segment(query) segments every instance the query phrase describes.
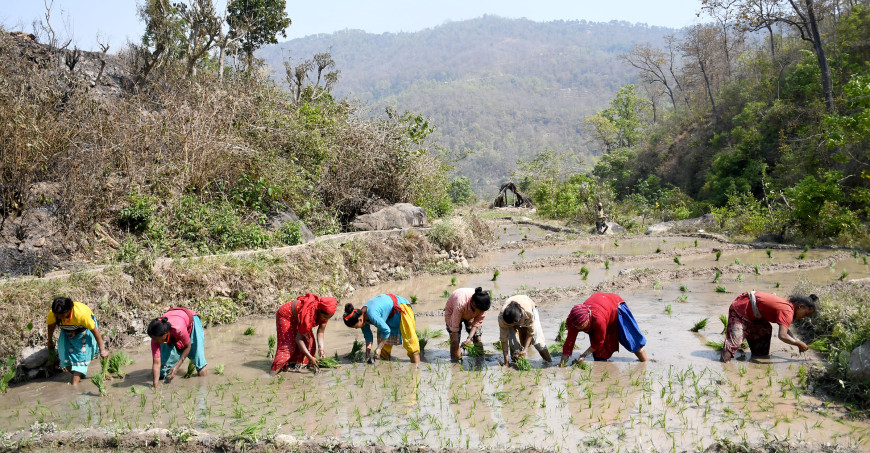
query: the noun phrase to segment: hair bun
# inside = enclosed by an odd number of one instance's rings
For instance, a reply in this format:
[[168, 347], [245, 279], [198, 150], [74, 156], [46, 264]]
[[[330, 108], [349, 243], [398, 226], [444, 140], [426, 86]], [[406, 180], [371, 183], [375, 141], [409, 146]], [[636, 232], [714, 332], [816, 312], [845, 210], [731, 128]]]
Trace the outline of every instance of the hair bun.
[[168, 322], [169, 321], [168, 317], [165, 316], [160, 318], [160, 321], [164, 322]]
[[814, 294], [810, 294], [809, 298], [814, 302], [817, 302], [819, 300], [818, 296]]
[[483, 287], [476, 287], [475, 289], [475, 293], [482, 293], [484, 292], [482, 288]]
[[354, 307], [352, 303], [346, 303], [344, 309], [345, 316], [346, 315], [351, 313], [354, 311]]

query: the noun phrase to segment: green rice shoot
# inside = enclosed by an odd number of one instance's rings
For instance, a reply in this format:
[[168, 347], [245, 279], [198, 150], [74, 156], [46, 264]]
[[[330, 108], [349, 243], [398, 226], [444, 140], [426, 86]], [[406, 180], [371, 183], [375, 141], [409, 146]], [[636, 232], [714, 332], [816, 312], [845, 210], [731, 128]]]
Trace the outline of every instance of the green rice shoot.
[[331, 369], [338, 368], [340, 365], [338, 359], [331, 357], [326, 357], [318, 360], [317, 366], [321, 368], [327, 368]]
[[698, 332], [706, 327], [709, 318], [705, 318], [695, 323], [693, 327], [689, 330], [692, 332]]
[[530, 371], [532, 368], [530, 363], [526, 358], [522, 357], [519, 357], [515, 362], [515, 366], [517, 370], [522, 371]]

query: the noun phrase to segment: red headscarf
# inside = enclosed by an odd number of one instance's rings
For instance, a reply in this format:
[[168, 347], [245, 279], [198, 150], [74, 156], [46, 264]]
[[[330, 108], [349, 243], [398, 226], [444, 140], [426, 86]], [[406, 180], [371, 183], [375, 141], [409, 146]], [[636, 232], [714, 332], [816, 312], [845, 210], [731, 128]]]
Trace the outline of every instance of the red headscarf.
[[337, 301], [334, 297], [320, 296], [309, 293], [297, 298], [296, 310], [298, 315], [298, 331], [304, 335], [309, 335], [314, 327], [319, 324], [316, 318], [316, 311], [320, 310], [330, 315], [335, 313], [337, 305]]
[[568, 316], [566, 324], [568, 327], [572, 327], [582, 331], [586, 331], [589, 329], [591, 318], [591, 308], [585, 304], [576, 304], [571, 310]]

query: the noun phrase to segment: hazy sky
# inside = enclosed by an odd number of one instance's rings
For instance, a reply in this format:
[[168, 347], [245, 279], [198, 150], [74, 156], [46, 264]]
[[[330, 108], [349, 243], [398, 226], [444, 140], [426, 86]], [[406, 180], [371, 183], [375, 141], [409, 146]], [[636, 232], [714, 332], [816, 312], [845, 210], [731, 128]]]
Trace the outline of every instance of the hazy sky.
[[[536, 21], [565, 20], [609, 21], [616, 20], [679, 28], [696, 23], [700, 0], [567, 0], [563, 1], [495, 0], [336, 0], [321, 2], [287, 0], [287, 10], [293, 24], [287, 29], [287, 39], [347, 29], [361, 29], [373, 33], [415, 31], [436, 26], [449, 21], [458, 21], [490, 14], [511, 18], [525, 18]], [[100, 33], [101, 41], [110, 43], [115, 52], [129, 40], [138, 41], [144, 25], [137, 18], [136, 8], [137, 0], [54, 0], [51, 19], [52, 26], [59, 35], [72, 37], [79, 48], [96, 51], [96, 35]], [[0, 23], [8, 30], [33, 31], [32, 23], [45, 17], [44, 0], [0, 0]], [[215, 0], [221, 11], [227, 0]]]

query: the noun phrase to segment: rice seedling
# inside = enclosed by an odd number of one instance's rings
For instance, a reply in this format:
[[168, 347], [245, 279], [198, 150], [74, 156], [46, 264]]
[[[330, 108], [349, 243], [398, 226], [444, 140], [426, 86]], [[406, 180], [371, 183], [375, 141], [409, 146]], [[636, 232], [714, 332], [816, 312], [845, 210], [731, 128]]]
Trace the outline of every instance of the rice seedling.
[[499, 351], [502, 351], [502, 347], [501, 342], [500, 340], [493, 343], [494, 348]]
[[267, 358], [275, 358], [277, 339], [275, 335], [270, 335], [268, 338], [267, 342], [268, 346]]
[[849, 275], [847, 271], [845, 270], [844, 269], [838, 279], [840, 281], [844, 281], [848, 276]]
[[759, 267], [756, 263], [754, 266], [754, 272], [756, 275], [760, 275]]
[[723, 329], [721, 333], [723, 334], [725, 333], [727, 329], [728, 319], [725, 315], [721, 314], [720, 313], [719, 318], [720, 321], [723, 325]]
[[499, 275], [499, 271], [496, 269], [493, 274], [491, 281], [496, 281]]
[[353, 343], [351, 351], [345, 356], [348, 359], [353, 363], [359, 362], [363, 362], [364, 358], [363, 353], [363, 349], [364, 343], [360, 341], [355, 339]]
[[805, 245], [803, 250], [804, 252], [808, 252], [810, 248], [808, 245]]
[[721, 351], [724, 347], [724, 343], [722, 342], [718, 342], [710, 340], [706, 342], [706, 346], [710, 347], [717, 351]]
[[737, 278], [736, 276], [736, 281], [738, 282], [742, 282], [743, 278], [742, 280], [742, 273], [738, 273]]
[[698, 332], [706, 327], [707, 322], [709, 318], [703, 318], [705, 319], [699, 321], [695, 323], [693, 327], [689, 329], [692, 332]]
[[410, 295], [409, 297], [409, 301], [411, 305], [416, 305], [418, 302], [418, 296], [414, 295]]
[[217, 364], [215, 368], [215, 373], [218, 375], [224, 375], [224, 373], [225, 369], [224, 364]]
[[566, 335], [567, 331], [566, 320], [562, 320], [560, 323], [556, 338], [555, 339], [556, 342], [564, 342], [565, 340]]
[[6, 393], [8, 389], [8, 385], [16, 375], [17, 369], [15, 365], [15, 357], [8, 357], [4, 366], [4, 371], [0, 380], [0, 393]]
[[467, 353], [470, 357], [475, 358], [484, 357], [485, 353], [482, 343], [472, 343], [467, 345], [463, 345], [462, 347]]
[[189, 378], [193, 376], [196, 372], [196, 368], [194, 363], [192, 360], [188, 360], [188, 365], [187, 370], [183, 378]]
[[681, 294], [676, 298], [676, 302], [683, 303], [687, 302], [688, 296], [687, 294]]
[[439, 329], [434, 330], [427, 328], [422, 331], [416, 329], [416, 332], [420, 349], [420, 355], [424, 354], [426, 345], [430, 339], [440, 337], [443, 335], [444, 331]]
[[772, 250], [770, 249], [766, 249], [765, 251], [768, 258], [772, 258]]
[[741, 262], [740, 258], [736, 258], [734, 264], [736, 265], [740, 265], [741, 263]]
[[451, 294], [450, 291], [446, 290], [444, 290], [442, 294], [442, 297], [445, 298], [449, 298], [450, 294]]
[[456, 287], [456, 282], [457, 280], [455, 276], [453, 277], [451, 277], [451, 281], [450, 286]]
[[672, 313], [672, 306], [671, 304], [667, 304], [665, 308], [665, 312], [669, 315], [673, 314]]
[[694, 241], [694, 247], [698, 247], [698, 241], [696, 238]]
[[862, 258], [864, 266], [868, 264], [868, 260], [866, 256], [863, 256]]
[[719, 261], [722, 254], [722, 251], [720, 250], [715, 250], [715, 257], [716, 255], [715, 261]]
[[106, 395], [106, 387], [104, 383], [103, 375], [102, 373], [98, 373], [91, 378], [91, 382], [97, 387], [100, 397]]
[[657, 280], [653, 282], [653, 288], [656, 289], [661, 289], [662, 285], [660, 281], [658, 280]]
[[659, 254], [657, 253], [661, 253], [662, 249], [661, 251], [661, 248], [657, 248], [655, 252], [655, 253]]
[[679, 291], [682, 292], [687, 292], [688, 290], [686, 286], [684, 285], [680, 285], [679, 287]]
[[717, 283], [719, 279], [721, 276], [721, 271], [717, 270], [716, 269], [714, 280], [713, 278], [713, 283]]
[[717, 285], [715, 289], [715, 292], [720, 293], [727, 293], [727, 289], [723, 286], [721, 285]]
[[[120, 378], [124, 378], [126, 374], [122, 369], [122, 367], [132, 364], [133, 360], [123, 351], [117, 351], [104, 360], [105, 365], [102, 371], [104, 379], [108, 379], [112, 376], [116, 376]], [[101, 367], [103, 361], [101, 359]]]
[[334, 369], [340, 367], [339, 362], [336, 358], [332, 357], [326, 357], [318, 360], [317, 365], [321, 368], [327, 368]]
[[620, 246], [618, 240], [614, 240], [614, 245], [615, 247], [619, 247]]
[[798, 257], [799, 260], [802, 260], [806, 258], [806, 253], [804, 252], [805, 253], [801, 253]]
[[517, 254], [520, 256], [521, 256], [525, 253], [525, 249], [523, 249]]
[[828, 347], [829, 339], [820, 337], [815, 339], [807, 345], [811, 349], [813, 349], [818, 351], [825, 352], [829, 350], [829, 345]]
[[532, 370], [530, 362], [525, 358], [521, 357], [516, 360], [515, 365], [516, 369], [520, 371], [528, 371]]
[[605, 260], [604, 265], [605, 265], [605, 269], [608, 270], [610, 269], [610, 260]]
[[679, 267], [681, 264], [681, 262], [679, 256], [675, 256], [673, 259], [674, 263], [676, 263]]
[[255, 334], [255, 329], [252, 327], [248, 327], [243, 333], [243, 335], [247, 336], [251, 336]]
[[582, 266], [579, 273], [584, 281], [588, 279], [589, 271], [588, 267]]

